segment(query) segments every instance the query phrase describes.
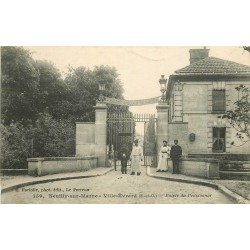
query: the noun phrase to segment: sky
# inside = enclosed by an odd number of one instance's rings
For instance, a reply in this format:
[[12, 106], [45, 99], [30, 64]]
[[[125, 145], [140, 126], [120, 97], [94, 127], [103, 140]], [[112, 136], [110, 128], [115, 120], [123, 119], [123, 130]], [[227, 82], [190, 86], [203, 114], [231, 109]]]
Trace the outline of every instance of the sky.
[[[189, 49], [202, 48], [201, 46], [193, 47], [153, 47], [99, 47], [57, 46], [55, 47], [45, 46], [43, 47], [24, 47], [32, 51], [34, 59], [45, 60], [52, 62], [62, 73], [66, 72], [69, 65], [73, 67], [85, 66], [91, 69], [96, 65], [108, 65], [116, 68], [124, 88], [124, 97], [128, 100], [133, 100], [151, 98], [161, 95], [159, 81], [161, 74], [168, 78], [176, 70], [189, 65]], [[250, 65], [250, 54], [238, 46], [233, 47], [228, 46], [224, 47], [206, 47], [210, 49], [209, 56], [220, 58], [248, 65]], [[142, 106], [130, 107], [130, 111], [137, 113], [155, 113], [156, 109], [156, 104]]]

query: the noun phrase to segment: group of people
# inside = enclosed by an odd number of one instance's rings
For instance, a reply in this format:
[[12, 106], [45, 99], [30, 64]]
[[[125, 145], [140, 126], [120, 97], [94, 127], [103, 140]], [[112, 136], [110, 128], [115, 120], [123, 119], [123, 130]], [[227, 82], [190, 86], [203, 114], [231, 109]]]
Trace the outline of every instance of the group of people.
[[165, 139], [163, 142], [163, 147], [162, 145], [159, 153], [159, 157], [157, 169], [157, 172], [163, 172], [168, 171], [168, 160], [171, 158], [173, 165], [173, 174], [179, 174], [179, 162], [182, 155], [182, 150], [181, 146], [178, 145], [178, 141], [176, 138], [174, 141], [174, 145], [171, 147], [169, 146], [167, 141]]
[[[182, 155], [182, 150], [181, 146], [178, 145], [178, 140], [174, 140], [174, 145], [171, 147], [169, 146], [167, 141], [165, 139], [160, 149], [159, 156], [158, 164], [157, 168], [157, 172], [163, 172], [168, 171], [168, 161], [171, 157], [171, 159], [173, 163], [173, 174], [179, 174], [179, 162]], [[133, 175], [137, 174], [139, 176], [141, 173], [140, 165], [141, 167], [141, 161], [143, 161], [143, 153], [142, 148], [138, 145], [138, 141], [137, 138], [134, 142], [134, 145], [130, 156], [131, 164], [131, 175]], [[121, 168], [122, 174], [127, 174], [127, 157], [125, 153], [123, 151], [121, 159]]]

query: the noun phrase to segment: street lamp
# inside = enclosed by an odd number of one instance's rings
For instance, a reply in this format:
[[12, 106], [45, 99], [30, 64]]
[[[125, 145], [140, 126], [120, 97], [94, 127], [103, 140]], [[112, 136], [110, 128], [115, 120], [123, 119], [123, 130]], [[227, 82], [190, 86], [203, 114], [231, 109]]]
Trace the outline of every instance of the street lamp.
[[159, 80], [160, 86], [161, 89], [160, 89], [162, 93], [161, 102], [166, 102], [166, 96], [164, 94], [166, 91], [166, 85], [167, 79], [164, 79], [164, 76], [166, 75], [161, 75], [161, 79]]
[[104, 98], [103, 94], [105, 90], [105, 83], [101, 81], [98, 83], [99, 87], [100, 94], [98, 100], [99, 102], [103, 102], [105, 100], [105, 96]]

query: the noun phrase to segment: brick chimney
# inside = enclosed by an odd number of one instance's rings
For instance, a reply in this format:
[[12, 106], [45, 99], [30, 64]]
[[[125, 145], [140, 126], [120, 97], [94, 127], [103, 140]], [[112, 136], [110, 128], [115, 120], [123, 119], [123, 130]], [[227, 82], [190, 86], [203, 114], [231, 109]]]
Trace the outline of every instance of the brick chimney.
[[203, 49], [191, 49], [189, 50], [190, 56], [190, 64], [191, 64], [206, 58], [209, 56], [209, 48], [208, 50], [205, 46]]

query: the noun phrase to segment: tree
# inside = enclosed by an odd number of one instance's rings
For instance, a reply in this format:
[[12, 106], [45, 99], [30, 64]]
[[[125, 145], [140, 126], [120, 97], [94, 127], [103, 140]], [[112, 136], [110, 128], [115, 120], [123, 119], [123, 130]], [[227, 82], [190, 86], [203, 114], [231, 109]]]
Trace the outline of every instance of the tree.
[[250, 54], [250, 46], [243, 46], [243, 49], [249, 52]]
[[144, 137], [144, 155], [147, 156], [154, 156], [156, 153], [156, 141], [155, 124], [155, 119], [153, 118], [151, 118], [147, 124], [146, 129], [146, 131]]
[[27, 168], [27, 158], [32, 157], [46, 157], [75, 156], [75, 126], [69, 120], [62, 120], [58, 121], [52, 118], [51, 114], [45, 113], [41, 113], [36, 121], [35, 125], [24, 126], [21, 122], [12, 123], [8, 126], [3, 126], [1, 123], [1, 140], [2, 144], [1, 153], [1, 166], [5, 169]]
[[156, 134], [155, 119], [152, 117], [147, 124], [146, 129], [144, 136], [144, 155], [146, 156], [150, 156], [154, 157], [152, 159], [151, 166], [156, 167], [157, 163], [156, 152]]
[[[226, 118], [231, 125], [238, 131], [236, 134], [237, 138], [241, 139], [242, 144], [240, 146], [250, 141], [250, 113], [249, 92], [249, 88], [243, 85], [239, 85], [241, 86], [235, 88], [238, 93], [238, 99], [234, 104], [234, 110], [227, 111], [227, 114], [222, 117]], [[234, 141], [230, 144], [234, 145]]]
[[45, 61], [41, 61], [39, 60], [34, 63], [39, 71], [39, 103], [36, 104], [39, 105], [42, 112], [47, 112], [52, 115], [52, 117], [58, 120], [61, 119], [67, 119], [72, 108], [71, 100], [69, 98], [69, 90], [67, 86], [62, 79], [59, 71], [52, 63]]
[[0, 123], [1, 129], [1, 167], [4, 169], [14, 169], [27, 167], [27, 163], [26, 159], [31, 156], [30, 151], [31, 153], [30, 146], [31, 144], [27, 138], [27, 134], [30, 132], [19, 122], [15, 122], [17, 123], [12, 123], [8, 126], [4, 126]]
[[31, 122], [34, 124], [41, 112], [49, 112], [54, 118], [59, 119], [65, 118], [71, 108], [71, 104], [68, 100], [68, 89], [61, 77], [59, 70], [51, 63], [46, 61], [34, 60], [31, 53], [21, 47], [3, 47], [1, 56], [2, 64], [2, 121], [4, 125], [8, 125], [11, 123], [19, 121], [26, 126]]
[[[93, 70], [83, 67], [79, 67], [75, 69], [71, 67], [65, 79], [65, 83], [69, 90], [69, 94], [68, 99], [71, 103], [71, 110], [69, 110], [69, 115], [74, 121], [93, 122], [95, 118], [95, 112], [94, 107], [97, 101], [100, 94], [99, 89], [99, 82], [105, 83], [106, 88], [104, 92], [104, 96], [116, 98], [123, 98], [123, 88], [121, 83], [118, 77], [119, 76], [115, 68], [107, 66], [96, 66]], [[128, 111], [128, 107], [120, 106], [108, 105], [108, 112], [124, 112]]]
[[75, 156], [75, 124], [68, 120], [60, 120], [60, 121], [53, 119], [51, 115], [47, 113], [42, 113], [36, 122], [35, 126], [30, 131], [29, 138], [32, 138], [34, 147], [33, 152], [33, 157], [58, 157]]
[[[123, 88], [116, 69], [108, 66], [102, 66], [96, 67], [92, 70], [84, 67], [80, 67], [76, 69], [70, 68], [65, 80], [63, 80], [59, 71], [52, 63], [45, 61], [35, 61], [32, 57], [31, 53], [21, 47], [3, 47], [1, 56], [2, 64], [2, 73], [1, 77], [2, 83], [2, 142], [1, 161], [3, 168], [20, 168], [27, 167], [26, 157], [71, 156], [75, 155], [75, 121], [91, 122], [95, 120], [95, 111], [94, 107], [99, 96], [98, 82], [102, 82], [106, 84], [106, 89], [104, 94], [109, 97], [119, 98], [123, 98]], [[127, 112], [129, 107], [112, 106], [108, 104], [108, 112], [116, 111], [119, 112]]]
[[1, 59], [2, 71], [2, 75], [1, 79], [2, 85], [2, 105], [1, 103], [2, 123], [8, 125], [14, 122], [19, 121], [26, 123], [31, 120], [32, 121], [36, 120], [36, 115], [41, 111], [37, 105], [39, 92], [39, 71], [35, 66], [35, 62], [31, 56], [30, 52], [20, 47], [2, 47]]

